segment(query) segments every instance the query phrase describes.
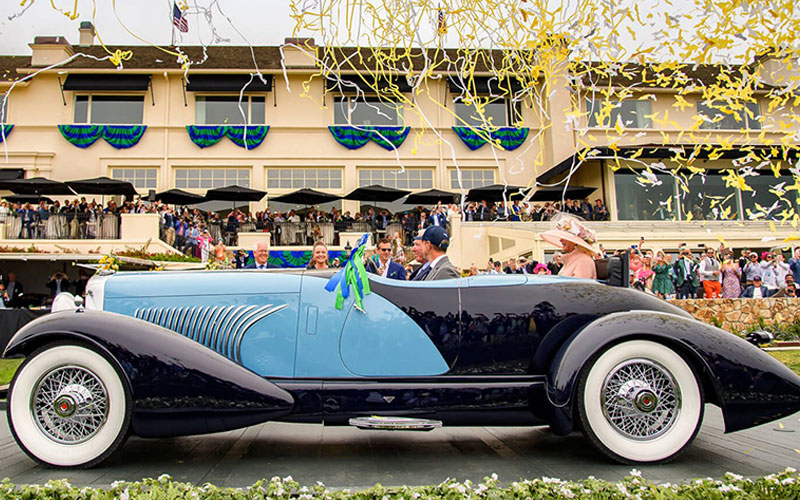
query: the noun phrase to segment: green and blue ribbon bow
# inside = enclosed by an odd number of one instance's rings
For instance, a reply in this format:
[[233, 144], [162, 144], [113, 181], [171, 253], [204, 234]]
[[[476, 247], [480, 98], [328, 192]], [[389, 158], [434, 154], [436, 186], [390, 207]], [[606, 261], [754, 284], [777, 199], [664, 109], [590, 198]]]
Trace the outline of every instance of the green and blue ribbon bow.
[[366, 269], [363, 262], [363, 255], [365, 251], [369, 233], [365, 233], [361, 238], [342, 269], [332, 276], [324, 288], [330, 292], [337, 291], [337, 295], [335, 304], [335, 308], [341, 310], [344, 302], [350, 295], [350, 286], [352, 285], [354, 289], [354, 293], [355, 307], [363, 312], [363, 298], [367, 295], [371, 293]]

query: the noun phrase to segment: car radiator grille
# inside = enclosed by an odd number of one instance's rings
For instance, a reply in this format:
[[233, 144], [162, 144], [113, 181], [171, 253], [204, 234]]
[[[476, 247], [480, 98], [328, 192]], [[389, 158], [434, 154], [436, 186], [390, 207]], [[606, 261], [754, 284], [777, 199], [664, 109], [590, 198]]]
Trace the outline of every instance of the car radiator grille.
[[189, 338], [210, 348], [238, 363], [242, 362], [240, 348], [243, 337], [252, 326], [262, 319], [287, 307], [286, 303], [276, 306], [270, 304], [262, 306], [195, 306], [164, 308], [153, 307], [136, 309], [134, 315], [137, 319], [141, 319], [163, 327]]

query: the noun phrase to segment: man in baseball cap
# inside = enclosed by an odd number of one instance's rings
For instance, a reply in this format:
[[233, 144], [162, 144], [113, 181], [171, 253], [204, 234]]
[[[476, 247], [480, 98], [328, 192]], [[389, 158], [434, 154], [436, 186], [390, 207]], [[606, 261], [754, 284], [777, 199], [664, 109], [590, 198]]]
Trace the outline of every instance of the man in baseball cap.
[[431, 271], [425, 276], [424, 280], [436, 280], [454, 278], [459, 278], [459, 273], [446, 256], [446, 251], [449, 245], [449, 235], [443, 227], [434, 225], [428, 227], [420, 237], [423, 256], [430, 264]]

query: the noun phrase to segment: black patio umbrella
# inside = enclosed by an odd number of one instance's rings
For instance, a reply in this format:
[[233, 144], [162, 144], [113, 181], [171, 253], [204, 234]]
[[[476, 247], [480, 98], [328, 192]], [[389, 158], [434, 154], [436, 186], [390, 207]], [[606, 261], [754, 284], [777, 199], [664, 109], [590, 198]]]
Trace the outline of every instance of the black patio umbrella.
[[267, 193], [267, 192], [236, 185], [232, 185], [219, 188], [210, 189], [206, 193], [205, 200], [226, 201], [230, 201], [234, 202], [234, 209], [237, 202], [241, 202], [260, 201]]
[[305, 188], [269, 199], [272, 201], [306, 206], [326, 203], [340, 199], [342, 198], [336, 195], [325, 193], [308, 188]]
[[409, 194], [403, 203], [413, 205], [431, 205], [440, 202], [448, 204], [453, 203], [457, 203], [460, 198], [460, 194], [436, 189], [430, 189], [425, 191]]
[[539, 202], [544, 201], [560, 201], [563, 199], [577, 199], [581, 200], [586, 198], [598, 188], [592, 187], [570, 186], [565, 189], [564, 187], [557, 186], [555, 187], [539, 187], [531, 196], [530, 201], [535, 201]]
[[69, 181], [65, 182], [75, 193], [80, 194], [113, 195], [124, 195], [132, 200], [138, 194], [131, 182], [104, 177], [97, 177], [97, 178]]
[[378, 185], [372, 185], [358, 188], [346, 195], [343, 199], [349, 200], [375, 202], [392, 202], [410, 193], [409, 191]]
[[506, 200], [520, 199], [525, 195], [520, 193], [520, 190], [524, 191], [529, 188], [518, 186], [499, 184], [491, 185], [470, 189], [467, 195], [467, 201], [483, 201], [492, 202], [503, 201], [505, 195]]
[[155, 193], [155, 200], [157, 200], [167, 204], [182, 205], [191, 205], [203, 202], [206, 199], [200, 195], [174, 188], [160, 193]]
[[41, 201], [51, 204], [54, 203], [52, 199], [44, 196], [34, 195], [21, 194], [17, 195], [11, 195], [3, 197], [6, 200], [13, 203], [37, 203]]
[[52, 195], [74, 195], [75, 193], [68, 185], [63, 182], [53, 180], [42, 177], [35, 177], [33, 178], [8, 180], [1, 183], [0, 187], [10, 190], [16, 194], [21, 195], [37, 196]]

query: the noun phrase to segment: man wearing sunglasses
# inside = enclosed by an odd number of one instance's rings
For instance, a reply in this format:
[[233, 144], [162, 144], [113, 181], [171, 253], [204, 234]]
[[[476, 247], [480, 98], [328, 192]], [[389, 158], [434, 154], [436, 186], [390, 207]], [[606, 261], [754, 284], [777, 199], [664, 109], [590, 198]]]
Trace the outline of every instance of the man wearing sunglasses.
[[392, 246], [390, 238], [383, 238], [379, 240], [377, 247], [377, 256], [374, 256], [368, 260], [367, 270], [372, 273], [391, 279], [402, 280], [406, 280], [406, 271], [402, 265], [392, 260]]

